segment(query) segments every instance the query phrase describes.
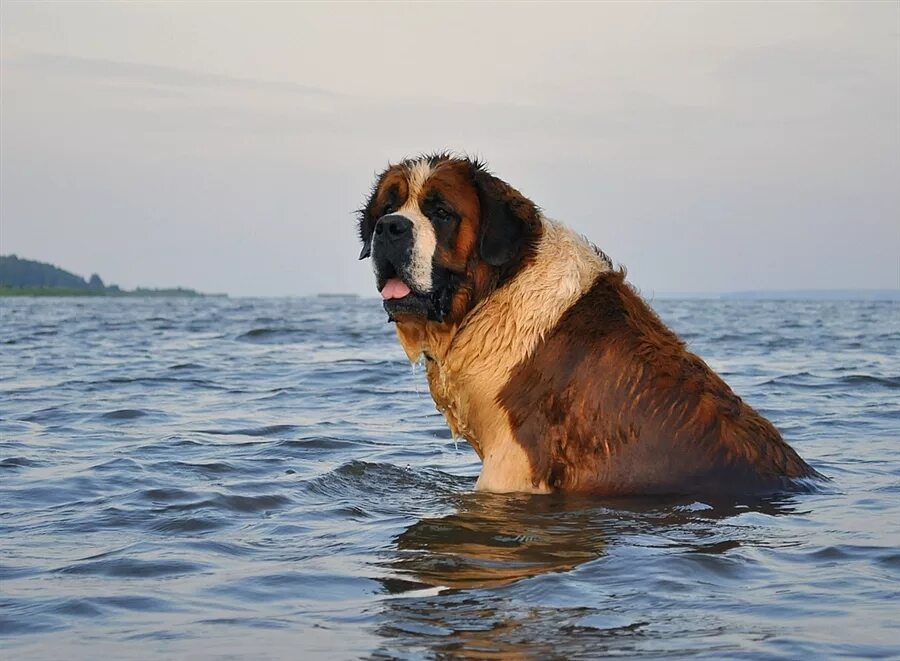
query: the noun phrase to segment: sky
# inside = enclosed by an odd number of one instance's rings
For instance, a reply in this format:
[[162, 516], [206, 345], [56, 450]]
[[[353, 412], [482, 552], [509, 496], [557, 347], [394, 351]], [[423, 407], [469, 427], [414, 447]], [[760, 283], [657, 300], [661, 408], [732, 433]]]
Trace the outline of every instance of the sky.
[[536, 202], [549, 215], [585, 234], [629, 271], [629, 279], [644, 292], [715, 292], [760, 289], [899, 288], [900, 284], [900, 2], [407, 4], [359, 3], [4, 2], [0, 6], [0, 253], [41, 260], [125, 287], [179, 285], [234, 295], [376, 294], [369, 264], [359, 261], [354, 216], [378, 171], [404, 157], [446, 148], [485, 159], [494, 172]]

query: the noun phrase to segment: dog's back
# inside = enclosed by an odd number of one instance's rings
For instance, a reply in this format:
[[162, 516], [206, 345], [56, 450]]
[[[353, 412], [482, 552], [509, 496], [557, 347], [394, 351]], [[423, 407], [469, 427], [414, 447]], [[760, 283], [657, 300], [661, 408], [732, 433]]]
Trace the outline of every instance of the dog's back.
[[621, 271], [609, 271], [599, 276], [592, 287], [564, 315], [528, 360], [518, 366], [501, 394], [501, 404], [508, 410], [516, 437], [525, 443], [536, 477], [555, 489], [617, 494], [766, 491], [786, 488], [792, 479], [816, 475], [767, 420], [740, 399], [700, 358], [691, 353], [627, 284]]

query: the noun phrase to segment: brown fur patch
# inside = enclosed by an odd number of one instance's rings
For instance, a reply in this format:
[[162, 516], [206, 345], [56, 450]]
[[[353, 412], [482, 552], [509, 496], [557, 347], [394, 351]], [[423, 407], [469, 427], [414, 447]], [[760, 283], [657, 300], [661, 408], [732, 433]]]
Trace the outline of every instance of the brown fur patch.
[[362, 220], [364, 225], [360, 231], [371, 234], [375, 223], [383, 215], [388, 204], [395, 210], [400, 208], [406, 201], [409, 194], [409, 184], [407, 170], [403, 165], [396, 165], [388, 168], [380, 176], [362, 212]]
[[447, 202], [459, 216], [455, 235], [439, 237], [437, 260], [438, 264], [458, 273], [464, 273], [468, 259], [475, 249], [478, 230], [480, 222], [480, 208], [477, 192], [474, 187], [471, 166], [467, 161], [454, 160], [441, 162], [435, 166], [422, 191], [422, 202], [430, 196], [434, 196]]
[[624, 281], [623, 272], [607, 272], [568, 310], [529, 357], [517, 366], [498, 398], [508, 413], [513, 434], [531, 458], [533, 484], [545, 483], [557, 489], [612, 495], [699, 492], [735, 492], [783, 488], [786, 479], [816, 474], [784, 441], [774, 427], [743, 401], [699, 358], [689, 351]]

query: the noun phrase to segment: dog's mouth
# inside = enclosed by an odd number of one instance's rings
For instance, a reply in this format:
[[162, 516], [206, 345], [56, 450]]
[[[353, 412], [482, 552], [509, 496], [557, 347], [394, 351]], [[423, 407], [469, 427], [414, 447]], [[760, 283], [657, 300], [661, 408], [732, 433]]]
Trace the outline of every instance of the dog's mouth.
[[380, 292], [384, 301], [403, 299], [412, 293], [411, 288], [398, 278], [394, 277], [387, 280]]
[[430, 296], [416, 291], [409, 286], [399, 275], [396, 268], [388, 261], [384, 266], [379, 278], [378, 287], [382, 297], [384, 309], [388, 314], [390, 320], [395, 321], [399, 315], [409, 315], [423, 317], [429, 317], [432, 309]]
[[430, 316], [430, 297], [413, 291], [410, 287], [399, 278], [395, 277], [387, 280], [381, 290], [384, 308], [391, 320], [396, 320], [398, 315]]

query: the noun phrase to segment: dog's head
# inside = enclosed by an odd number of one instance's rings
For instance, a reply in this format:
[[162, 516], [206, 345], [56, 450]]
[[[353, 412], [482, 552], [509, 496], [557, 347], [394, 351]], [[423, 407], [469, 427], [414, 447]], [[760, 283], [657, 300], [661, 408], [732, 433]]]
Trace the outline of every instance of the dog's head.
[[480, 162], [439, 154], [405, 161], [388, 167], [377, 179], [370, 197], [359, 213], [359, 232], [363, 245], [360, 259], [372, 257], [377, 289], [381, 292], [390, 319], [417, 318], [440, 322], [457, 323], [484, 297], [519, 271], [533, 253], [541, 231], [540, 215], [536, 206], [509, 185], [490, 174]]

